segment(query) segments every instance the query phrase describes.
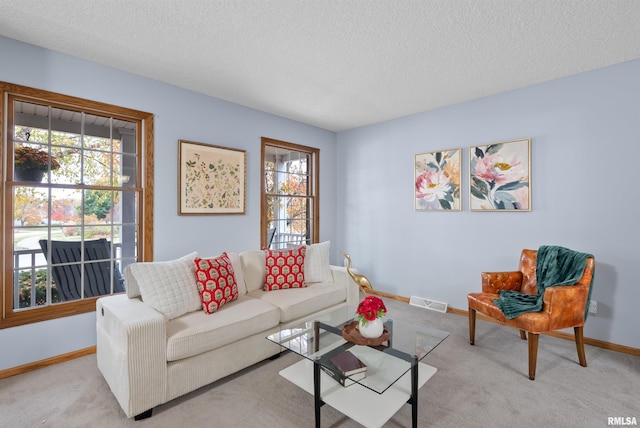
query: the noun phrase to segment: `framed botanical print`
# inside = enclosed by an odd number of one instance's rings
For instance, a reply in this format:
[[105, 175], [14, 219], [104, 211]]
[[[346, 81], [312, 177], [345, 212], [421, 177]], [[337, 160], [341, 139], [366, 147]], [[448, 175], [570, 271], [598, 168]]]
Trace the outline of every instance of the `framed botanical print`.
[[414, 164], [414, 209], [418, 211], [461, 211], [460, 186], [461, 166], [461, 149], [446, 150], [424, 153], [415, 155]]
[[531, 211], [530, 172], [530, 139], [516, 140], [470, 147], [469, 192], [471, 211]]
[[201, 143], [179, 140], [179, 215], [241, 214], [246, 214], [246, 151]]

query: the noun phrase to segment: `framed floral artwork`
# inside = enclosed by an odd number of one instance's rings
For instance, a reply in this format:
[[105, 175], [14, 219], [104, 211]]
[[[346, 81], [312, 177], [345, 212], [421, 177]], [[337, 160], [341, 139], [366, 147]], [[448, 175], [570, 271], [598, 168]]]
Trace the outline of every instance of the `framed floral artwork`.
[[414, 209], [418, 211], [461, 211], [460, 186], [461, 166], [461, 149], [451, 149], [415, 155], [414, 168]]
[[201, 143], [179, 140], [179, 215], [241, 214], [246, 214], [246, 151]]
[[530, 139], [522, 139], [470, 147], [470, 178], [469, 182], [470, 190], [470, 211], [531, 211], [530, 174]]

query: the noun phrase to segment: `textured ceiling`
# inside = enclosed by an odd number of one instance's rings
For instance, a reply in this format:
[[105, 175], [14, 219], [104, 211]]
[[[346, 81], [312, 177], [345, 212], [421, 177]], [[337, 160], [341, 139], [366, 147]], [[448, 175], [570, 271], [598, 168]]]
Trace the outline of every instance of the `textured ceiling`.
[[340, 131], [486, 96], [629, 60], [640, 58], [640, 0], [333, 0], [135, 0], [0, 0], [0, 35], [54, 50], [334, 131]]

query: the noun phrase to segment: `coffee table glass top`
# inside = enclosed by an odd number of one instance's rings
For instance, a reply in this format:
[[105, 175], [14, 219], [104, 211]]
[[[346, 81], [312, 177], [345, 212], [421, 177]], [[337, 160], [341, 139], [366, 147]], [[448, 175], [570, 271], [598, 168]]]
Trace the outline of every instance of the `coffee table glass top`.
[[342, 326], [355, 320], [356, 307], [344, 307], [315, 317], [315, 319], [282, 329], [278, 332], [268, 336], [267, 339], [307, 359], [318, 362], [323, 368], [336, 371], [329, 360], [332, 356], [347, 349], [365, 363], [367, 367], [365, 378], [359, 380], [356, 375], [349, 379], [381, 394], [410, 370], [414, 355], [416, 364], [440, 344], [449, 335], [445, 332], [424, 326], [413, 325], [403, 321], [387, 317], [383, 319], [391, 334], [390, 341], [375, 347], [357, 345], [342, 338]]

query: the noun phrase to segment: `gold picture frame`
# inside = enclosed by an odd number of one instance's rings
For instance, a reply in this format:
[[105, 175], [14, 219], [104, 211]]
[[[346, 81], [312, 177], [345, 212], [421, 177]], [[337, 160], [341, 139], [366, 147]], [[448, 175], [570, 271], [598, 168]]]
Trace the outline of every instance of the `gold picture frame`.
[[508, 141], [470, 147], [469, 154], [469, 206], [471, 211], [498, 212], [526, 212], [531, 211], [531, 178], [531, 138], [525, 138], [517, 140]]
[[179, 140], [178, 158], [179, 162], [179, 215], [205, 215], [246, 214], [246, 151], [242, 150], [207, 144], [184, 140]]

